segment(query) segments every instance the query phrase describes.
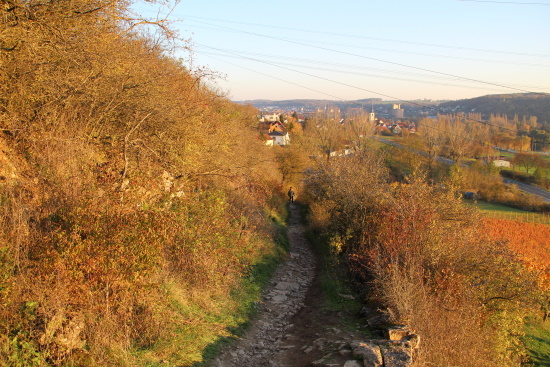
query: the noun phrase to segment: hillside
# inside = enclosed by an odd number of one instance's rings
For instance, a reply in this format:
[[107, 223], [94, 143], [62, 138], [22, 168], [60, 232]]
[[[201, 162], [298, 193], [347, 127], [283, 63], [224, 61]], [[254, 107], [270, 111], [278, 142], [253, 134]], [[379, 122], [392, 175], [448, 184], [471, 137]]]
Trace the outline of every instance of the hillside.
[[526, 94], [506, 94], [490, 95], [469, 99], [445, 102], [439, 105], [441, 113], [472, 112], [481, 113], [483, 118], [488, 118], [490, 114], [506, 114], [511, 119], [517, 114], [520, 120], [524, 116], [536, 116], [539, 122], [550, 122], [550, 95], [528, 93]]
[[233, 104], [205, 86], [180, 60], [169, 56], [172, 45], [178, 42], [164, 24], [142, 21], [157, 29], [153, 40], [135, 24], [126, 1], [98, 0], [64, 0], [56, 1], [17, 1], [6, 3], [2, 11], [0, 67], [0, 330], [0, 366], [115, 366], [190, 365], [203, 359], [202, 349], [243, 322], [253, 303], [259, 299], [260, 281], [285, 252], [274, 238], [280, 238], [280, 223], [285, 211], [277, 187], [282, 179], [275, 168], [273, 152], [257, 139], [256, 109]]

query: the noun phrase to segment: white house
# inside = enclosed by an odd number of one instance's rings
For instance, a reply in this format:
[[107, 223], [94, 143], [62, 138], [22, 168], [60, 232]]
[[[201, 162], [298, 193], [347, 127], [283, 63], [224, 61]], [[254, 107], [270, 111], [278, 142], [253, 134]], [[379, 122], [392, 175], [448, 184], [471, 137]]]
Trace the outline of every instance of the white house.
[[500, 160], [496, 160], [492, 161], [492, 164], [496, 167], [502, 167], [507, 168], [511, 167], [511, 163], [509, 161], [498, 159]]
[[282, 146], [291, 144], [290, 143], [290, 138], [288, 132], [273, 131], [266, 134], [273, 140], [273, 144]]
[[272, 113], [274, 114], [270, 114], [262, 115], [262, 117], [260, 119], [261, 122], [274, 122], [279, 121], [280, 117], [280, 114], [276, 113]]

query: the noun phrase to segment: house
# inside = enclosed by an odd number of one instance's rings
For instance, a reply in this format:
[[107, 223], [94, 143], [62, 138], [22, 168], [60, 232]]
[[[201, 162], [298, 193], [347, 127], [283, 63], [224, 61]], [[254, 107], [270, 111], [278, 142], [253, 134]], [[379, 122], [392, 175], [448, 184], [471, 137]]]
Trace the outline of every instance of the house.
[[[282, 146], [291, 144], [290, 143], [290, 138], [288, 132], [274, 131], [270, 132], [266, 134], [271, 138], [273, 142], [271, 145], [278, 145]], [[270, 145], [268, 144], [266, 143], [266, 145]]]
[[275, 122], [280, 121], [280, 118], [281, 114], [275, 113], [271, 114], [262, 115], [260, 119], [261, 122]]
[[498, 167], [510, 168], [511, 167], [511, 163], [508, 161], [500, 159], [492, 161], [493, 166]]
[[396, 124], [395, 124], [391, 126], [390, 129], [394, 135], [395, 134], [398, 135], [402, 133], [402, 127], [400, 125]]
[[348, 148], [346, 148], [339, 150], [330, 152], [330, 157], [345, 157], [353, 154], [353, 152], [352, 150]]
[[279, 121], [275, 121], [277, 122], [272, 122], [270, 123], [269, 132], [277, 131], [281, 132], [285, 132], [286, 130], [286, 128], [284, 124]]

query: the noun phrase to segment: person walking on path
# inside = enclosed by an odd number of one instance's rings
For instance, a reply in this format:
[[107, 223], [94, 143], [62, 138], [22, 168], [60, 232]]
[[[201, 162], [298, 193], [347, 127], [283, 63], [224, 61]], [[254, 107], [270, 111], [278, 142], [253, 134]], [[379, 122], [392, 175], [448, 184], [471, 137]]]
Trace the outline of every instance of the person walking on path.
[[295, 196], [295, 192], [291, 186], [288, 192], [289, 199], [291, 203], [294, 203]]

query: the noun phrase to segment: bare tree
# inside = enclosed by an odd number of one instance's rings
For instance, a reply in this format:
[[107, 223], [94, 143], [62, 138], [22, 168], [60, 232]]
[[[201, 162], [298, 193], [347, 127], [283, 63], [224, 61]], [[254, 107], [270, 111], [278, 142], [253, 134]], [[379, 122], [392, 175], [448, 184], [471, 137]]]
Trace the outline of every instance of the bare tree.
[[423, 118], [419, 123], [419, 134], [424, 147], [424, 151], [428, 160], [428, 166], [430, 170], [431, 170], [436, 159], [440, 154], [442, 149], [445, 142], [445, 132], [442, 126], [438, 122], [428, 118]]

